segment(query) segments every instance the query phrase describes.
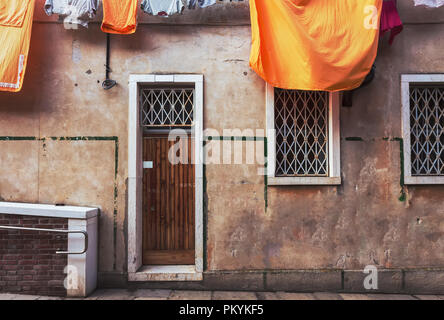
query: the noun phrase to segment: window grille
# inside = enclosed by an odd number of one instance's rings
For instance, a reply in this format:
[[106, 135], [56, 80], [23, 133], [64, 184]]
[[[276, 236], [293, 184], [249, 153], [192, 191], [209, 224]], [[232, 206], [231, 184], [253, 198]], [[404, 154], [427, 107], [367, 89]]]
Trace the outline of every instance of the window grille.
[[444, 86], [416, 85], [410, 84], [410, 127], [411, 149], [411, 172], [412, 176], [437, 176], [444, 175]]
[[278, 177], [296, 176], [307, 177], [322, 177], [329, 176], [328, 143], [329, 96], [328, 92], [323, 92], [292, 90], [287, 90], [276, 88], [274, 95], [276, 142], [276, 170], [275, 175]]
[[145, 127], [169, 127], [173, 126], [178, 127], [189, 127], [193, 125], [194, 99], [194, 88], [142, 88], [140, 96], [141, 114], [141, 124]]

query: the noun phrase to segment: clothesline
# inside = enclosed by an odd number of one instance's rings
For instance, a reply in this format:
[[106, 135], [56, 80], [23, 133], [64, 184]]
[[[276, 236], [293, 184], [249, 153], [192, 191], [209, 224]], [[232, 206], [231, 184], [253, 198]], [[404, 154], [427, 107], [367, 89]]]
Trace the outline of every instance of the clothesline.
[[[136, 28], [136, 18], [138, 7], [138, 0], [128, 0], [124, 1], [120, 0], [45, 0], [44, 9], [47, 15], [57, 14], [67, 24], [73, 24], [88, 27], [88, 22], [94, 19], [101, 3], [103, 7], [104, 21], [105, 27], [101, 29], [105, 32], [127, 34], [135, 32]], [[190, 10], [198, 8], [205, 8], [216, 4], [218, 0], [142, 0], [140, 9], [147, 14], [155, 16], [167, 17], [182, 13], [185, 9]], [[239, 0], [232, 0], [237, 2]]]
[[[110, 10], [115, 14], [115, 8], [122, 9], [121, 15], [132, 23], [136, 21], [134, 14], [137, 14], [137, 0], [128, 0], [126, 1], [118, 0], [45, 0], [44, 9], [47, 15], [57, 14], [65, 23], [70, 24], [80, 25], [84, 27], [88, 27], [88, 22], [94, 18], [102, 2], [105, 2], [104, 15]], [[142, 0], [141, 5], [141, 10], [147, 14], [155, 16], [167, 17], [183, 13], [185, 9], [205, 8], [216, 4], [218, 0]], [[432, 8], [436, 8], [444, 5], [444, 0], [413, 0], [416, 6], [424, 6]], [[392, 0], [384, 0], [384, 7], [388, 3], [389, 10], [393, 10]], [[242, 0], [232, 0], [233, 2], [244, 1]], [[113, 33], [118, 33], [118, 30], [113, 30]], [[396, 34], [396, 30], [393, 36], [391, 42]], [[130, 29], [135, 32], [135, 27]], [[394, 26], [394, 29], [398, 30], [400, 29]], [[400, 23], [391, 21], [391, 23]]]

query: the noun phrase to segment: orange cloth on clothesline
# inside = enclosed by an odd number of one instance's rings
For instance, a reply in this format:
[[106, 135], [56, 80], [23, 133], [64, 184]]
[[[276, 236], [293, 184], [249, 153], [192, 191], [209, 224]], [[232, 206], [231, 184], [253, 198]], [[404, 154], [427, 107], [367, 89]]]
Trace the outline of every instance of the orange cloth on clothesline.
[[131, 34], [136, 31], [137, 23], [137, 12], [138, 0], [103, 0], [103, 19], [101, 28], [103, 32], [119, 34]]
[[21, 90], [24, 76], [27, 64], [27, 59], [29, 50], [32, 26], [34, 7], [34, 0], [13, 0], [3, 1], [0, 1], [0, 91], [6, 91], [17, 92]]
[[251, 21], [252, 29], [252, 47], [250, 59], [250, 66], [255, 72], [271, 85], [285, 89], [337, 91], [350, 90], [359, 87], [371, 68], [377, 54], [379, 30], [379, 21], [383, 0], [250, 0]]

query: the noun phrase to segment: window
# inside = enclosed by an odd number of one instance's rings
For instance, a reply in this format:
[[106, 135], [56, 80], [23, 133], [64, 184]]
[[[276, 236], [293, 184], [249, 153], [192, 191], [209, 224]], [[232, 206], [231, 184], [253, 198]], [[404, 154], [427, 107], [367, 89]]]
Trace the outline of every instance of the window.
[[404, 145], [404, 176], [406, 184], [444, 184], [444, 75], [403, 75], [401, 84], [402, 94], [402, 130]]
[[140, 100], [141, 110], [141, 118], [142, 126], [151, 128], [156, 127], [177, 126], [190, 127], [193, 123], [194, 99], [194, 88], [182, 86], [177, 87], [173, 86], [165, 87], [153, 87], [145, 86], [141, 88]]
[[339, 94], [317, 91], [286, 90], [277, 88], [267, 85], [267, 123], [269, 156], [268, 163], [268, 170], [269, 184], [274, 185], [336, 185], [341, 184], [340, 171], [340, 146], [339, 123]]

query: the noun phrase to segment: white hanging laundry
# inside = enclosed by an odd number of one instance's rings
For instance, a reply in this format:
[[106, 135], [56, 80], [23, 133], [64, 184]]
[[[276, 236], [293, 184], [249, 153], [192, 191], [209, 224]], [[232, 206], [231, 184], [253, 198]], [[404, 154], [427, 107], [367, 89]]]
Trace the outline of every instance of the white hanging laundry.
[[179, 13], [181, 13], [184, 8], [184, 4], [183, 4], [182, 0], [143, 0], [141, 4], [141, 9], [146, 13], [157, 16], [163, 16], [165, 17]]
[[440, 7], [444, 5], [444, 0], [414, 0], [415, 4], [415, 6], [423, 5], [428, 7], [435, 8]]
[[96, 12], [99, 5], [99, 0], [46, 0], [45, 2], [44, 9], [47, 15], [57, 14], [63, 18], [65, 24], [81, 25], [84, 27], [88, 27], [88, 22], [95, 17]]
[[[187, 1], [187, 5], [189, 9], [193, 9], [197, 6], [201, 8], [204, 8], [213, 5], [217, 3], [217, 0], [185, 0]], [[236, 2], [240, 0], [238, 0], [231, 0]]]
[[188, 8], [193, 9], [198, 5], [200, 8], [204, 8], [215, 4], [216, 2], [216, 0], [187, 0], [188, 4]]
[[[208, 7], [217, 3], [217, 0], [142, 0], [141, 9], [146, 13], [157, 16], [162, 16], [167, 17], [176, 14], [181, 13], [186, 8], [191, 9], [200, 8], [204, 8]], [[232, 0], [237, 1], [239, 0]]]

